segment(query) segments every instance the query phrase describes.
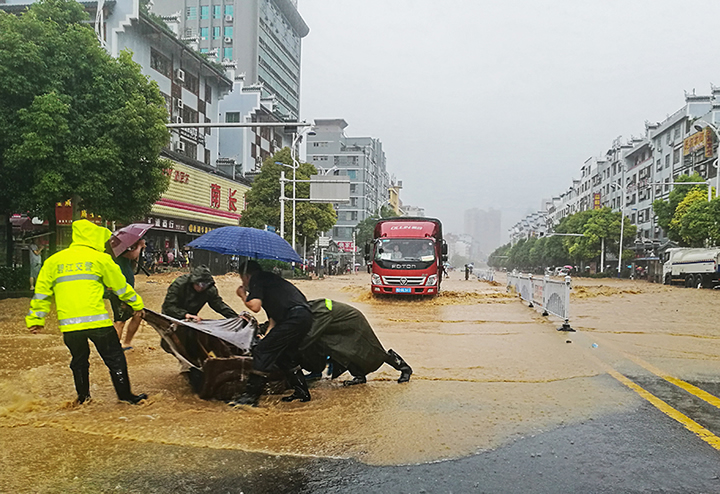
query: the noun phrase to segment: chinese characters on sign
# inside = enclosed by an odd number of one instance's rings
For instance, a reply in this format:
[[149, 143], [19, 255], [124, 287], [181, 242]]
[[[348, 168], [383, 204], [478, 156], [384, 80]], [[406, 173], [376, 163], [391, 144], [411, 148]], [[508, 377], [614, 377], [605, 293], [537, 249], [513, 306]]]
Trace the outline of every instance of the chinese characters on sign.
[[711, 130], [708, 126], [703, 131], [697, 132], [685, 139], [683, 145], [683, 155], [686, 155], [704, 148], [705, 157], [707, 158], [712, 157], [713, 153], [712, 154], [713, 135]]
[[204, 234], [214, 230], [214, 228], [202, 225], [197, 225], [192, 223], [188, 225], [188, 232], [191, 233], [200, 234]]
[[162, 172], [176, 182], [183, 183], [189, 183], [190, 174], [184, 172], [170, 168], [166, 168]]
[[211, 195], [210, 206], [219, 210], [221, 201], [221, 189], [220, 185], [216, 184], [211, 184]]
[[599, 193], [594, 193], [593, 200], [593, 209], [600, 209], [601, 207], [601, 194]]
[[340, 241], [336, 243], [339, 251], [344, 252], [351, 252], [351, 253], [355, 251], [354, 243], [351, 241]]
[[232, 189], [228, 187], [228, 211], [237, 211], [237, 209], [236, 205], [237, 199], [234, 197], [237, 190]]

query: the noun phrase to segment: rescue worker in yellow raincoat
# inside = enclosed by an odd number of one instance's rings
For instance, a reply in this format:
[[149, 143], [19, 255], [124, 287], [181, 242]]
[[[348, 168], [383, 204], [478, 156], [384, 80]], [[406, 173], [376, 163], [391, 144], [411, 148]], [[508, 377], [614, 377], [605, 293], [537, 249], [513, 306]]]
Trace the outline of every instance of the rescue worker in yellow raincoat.
[[120, 400], [135, 404], [148, 397], [144, 394], [134, 395], [131, 391], [126, 360], [111, 318], [107, 312], [103, 299], [105, 287], [109, 288], [136, 312], [142, 312], [144, 307], [142, 299], [127, 282], [119, 267], [109, 254], [105, 254], [105, 245], [111, 236], [111, 232], [86, 220], [79, 220], [72, 224], [72, 242], [70, 246], [47, 259], [39, 274], [26, 322], [31, 333], [36, 334], [43, 328], [54, 295], [58, 318], [64, 341], [72, 356], [71, 364], [77, 395], [77, 402], [81, 404], [90, 398], [89, 385], [89, 348], [88, 339], [92, 341], [109, 370], [116, 393]]

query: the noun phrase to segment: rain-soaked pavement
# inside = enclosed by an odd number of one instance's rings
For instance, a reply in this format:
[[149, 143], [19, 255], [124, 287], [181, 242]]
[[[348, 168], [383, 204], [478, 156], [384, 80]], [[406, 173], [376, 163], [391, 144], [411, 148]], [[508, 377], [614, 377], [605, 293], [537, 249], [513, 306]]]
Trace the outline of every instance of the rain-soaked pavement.
[[[95, 354], [91, 362], [92, 403], [81, 407], [69, 405], [73, 394], [67, 353], [56, 326], [49, 325], [45, 335], [28, 335], [21, 324], [28, 300], [0, 300], [0, 460], [0, 492], [672, 492], [720, 492], [720, 346], [720, 332], [711, 315], [699, 310], [720, 296], [716, 291], [687, 290], [627, 281], [576, 282], [571, 312], [575, 333], [556, 332], [557, 325], [496, 286], [475, 281], [447, 280], [443, 295], [434, 299], [374, 299], [368, 294], [366, 274], [297, 283], [309, 298], [328, 297], [354, 304], [366, 314], [386, 348], [393, 348], [414, 367], [411, 383], [396, 384], [397, 372], [385, 366], [369, 377], [369, 384], [347, 388], [325, 379], [313, 385], [311, 403], [281, 403], [276, 395], [264, 399], [259, 409], [233, 410], [222, 403], [202, 401], [192, 394], [174, 359], [159, 348], [155, 331], [144, 325], [127, 357], [134, 389], [151, 395], [150, 401], [136, 408], [116, 403], [104, 366]], [[150, 308], [158, 308], [171, 277], [141, 278], [137, 286]], [[229, 276], [217, 279], [223, 297], [238, 310], [243, 309], [233, 293], [239, 279]]]

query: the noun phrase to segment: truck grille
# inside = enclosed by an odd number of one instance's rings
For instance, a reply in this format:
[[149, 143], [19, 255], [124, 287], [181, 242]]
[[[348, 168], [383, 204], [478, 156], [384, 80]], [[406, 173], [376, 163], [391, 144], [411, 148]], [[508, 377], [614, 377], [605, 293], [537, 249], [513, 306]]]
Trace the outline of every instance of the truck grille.
[[385, 285], [408, 286], [416, 286], [423, 285], [425, 281], [425, 276], [410, 276], [406, 277], [400, 276], [383, 276], [383, 281]]

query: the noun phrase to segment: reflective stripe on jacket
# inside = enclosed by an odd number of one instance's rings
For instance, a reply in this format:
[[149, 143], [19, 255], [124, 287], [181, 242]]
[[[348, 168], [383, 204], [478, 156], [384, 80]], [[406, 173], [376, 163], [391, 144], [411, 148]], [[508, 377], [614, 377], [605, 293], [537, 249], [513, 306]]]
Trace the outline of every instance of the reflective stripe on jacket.
[[85, 219], [73, 222], [73, 241], [69, 248], [61, 251], [48, 258], [42, 267], [36, 283], [35, 294], [31, 301], [30, 310], [26, 317], [26, 326], [44, 325], [54, 296], [61, 331], [65, 332], [111, 326], [112, 320], [105, 307], [103, 296], [106, 287], [110, 288], [122, 300], [135, 310], [141, 310], [144, 306], [142, 299], [127, 282], [119, 267], [109, 254], [104, 253], [105, 245], [111, 234], [108, 229], [97, 226]]

